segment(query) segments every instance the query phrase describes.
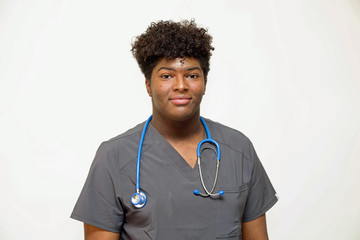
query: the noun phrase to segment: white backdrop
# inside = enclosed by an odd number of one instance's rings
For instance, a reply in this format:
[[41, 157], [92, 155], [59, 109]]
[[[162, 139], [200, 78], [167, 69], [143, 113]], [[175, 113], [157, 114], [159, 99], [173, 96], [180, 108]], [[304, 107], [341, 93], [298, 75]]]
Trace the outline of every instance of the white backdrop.
[[0, 0], [0, 209], [0, 239], [65, 239], [69, 240], [82, 239], [82, 223], [68, 218], [82, 187], [95, 152], [100, 143], [145, 120], [151, 112], [150, 100], [145, 91], [144, 78], [130, 52], [131, 39], [144, 31], [151, 21], [166, 19], [176, 20], [194, 18], [202, 26], [207, 27], [214, 38], [215, 51], [212, 58], [206, 95], [202, 104], [202, 115], [239, 129], [251, 139], [280, 197], [280, 201], [267, 214], [270, 238], [278, 240], [360, 239], [360, 155], [360, 2], [356, 0], [258, 0], [254, 1], [234, 0], [170, 1], [166, 0], [140, 1], [30, 0]]

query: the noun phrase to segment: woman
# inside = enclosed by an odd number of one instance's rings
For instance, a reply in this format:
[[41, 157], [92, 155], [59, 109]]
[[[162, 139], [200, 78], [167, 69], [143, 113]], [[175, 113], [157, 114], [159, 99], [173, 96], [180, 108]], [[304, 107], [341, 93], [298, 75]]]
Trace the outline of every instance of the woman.
[[[144, 34], [138, 36], [132, 46], [132, 51], [146, 80], [146, 89], [152, 101], [152, 116], [147, 123], [142, 123], [122, 134], [101, 144], [97, 152], [85, 184], [71, 217], [84, 222], [86, 239], [220, 239], [268, 239], [266, 227], [265, 212], [273, 206], [277, 200], [274, 190], [260, 162], [250, 141], [240, 132], [215, 122], [200, 117], [200, 104], [205, 91], [211, 53], [214, 49], [211, 45], [212, 38], [205, 29], [197, 27], [194, 21], [173, 22], [169, 20], [151, 24]], [[139, 171], [141, 182], [137, 192], [137, 160], [140, 144], [141, 167]], [[197, 151], [201, 154], [201, 166], [197, 156]], [[198, 143], [204, 139], [208, 139], [198, 148]], [[218, 166], [216, 158], [221, 158]]]

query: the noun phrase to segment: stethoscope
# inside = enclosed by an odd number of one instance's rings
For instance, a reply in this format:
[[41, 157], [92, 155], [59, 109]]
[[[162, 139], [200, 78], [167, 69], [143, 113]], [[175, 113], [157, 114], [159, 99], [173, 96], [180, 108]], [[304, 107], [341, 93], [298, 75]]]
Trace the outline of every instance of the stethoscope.
[[[208, 128], [203, 118], [201, 116], [200, 119], [204, 127], [207, 137], [207, 138], [200, 141], [197, 147], [197, 160], [199, 168], [199, 173], [202, 185], [206, 193], [201, 193], [199, 190], [195, 189], [194, 194], [199, 196], [206, 197], [213, 197], [217, 198], [222, 196], [225, 193], [222, 190], [217, 193], [213, 193], [217, 182], [219, 168], [220, 160], [220, 146], [216, 141], [212, 139]], [[211, 190], [209, 192], [205, 185], [203, 179], [201, 167], [201, 146], [207, 142], [211, 143], [216, 146], [216, 170], [214, 182]], [[141, 208], [144, 207], [147, 201], [147, 195], [142, 191], [140, 191], [140, 169], [141, 155], [143, 143], [145, 136], [146, 131], [150, 122], [152, 118], [152, 114], [146, 122], [143, 129], [139, 145], [138, 152], [137, 160], [136, 177], [136, 192], [132, 195], [131, 200], [132, 204], [137, 208]]]

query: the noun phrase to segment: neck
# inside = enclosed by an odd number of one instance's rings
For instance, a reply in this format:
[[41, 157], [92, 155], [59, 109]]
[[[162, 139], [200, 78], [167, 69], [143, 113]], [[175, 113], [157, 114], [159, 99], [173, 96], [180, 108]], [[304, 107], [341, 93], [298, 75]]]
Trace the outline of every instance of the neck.
[[202, 139], [204, 135], [204, 129], [200, 120], [200, 114], [196, 114], [195, 116], [189, 119], [185, 120], [178, 121], [178, 120], [165, 119], [160, 116], [154, 115], [151, 123], [153, 127], [157, 129], [157, 130], [165, 139], [170, 140], [177, 140], [175, 141], [197, 138], [201, 136]]

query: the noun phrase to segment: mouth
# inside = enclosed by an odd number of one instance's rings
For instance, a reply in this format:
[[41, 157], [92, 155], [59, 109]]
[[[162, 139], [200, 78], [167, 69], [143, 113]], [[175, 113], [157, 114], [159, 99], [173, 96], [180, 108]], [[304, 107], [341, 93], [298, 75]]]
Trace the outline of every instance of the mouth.
[[188, 104], [191, 100], [191, 97], [183, 96], [174, 96], [176, 97], [172, 97], [168, 100], [171, 100], [169, 101], [176, 105], [184, 105]]

